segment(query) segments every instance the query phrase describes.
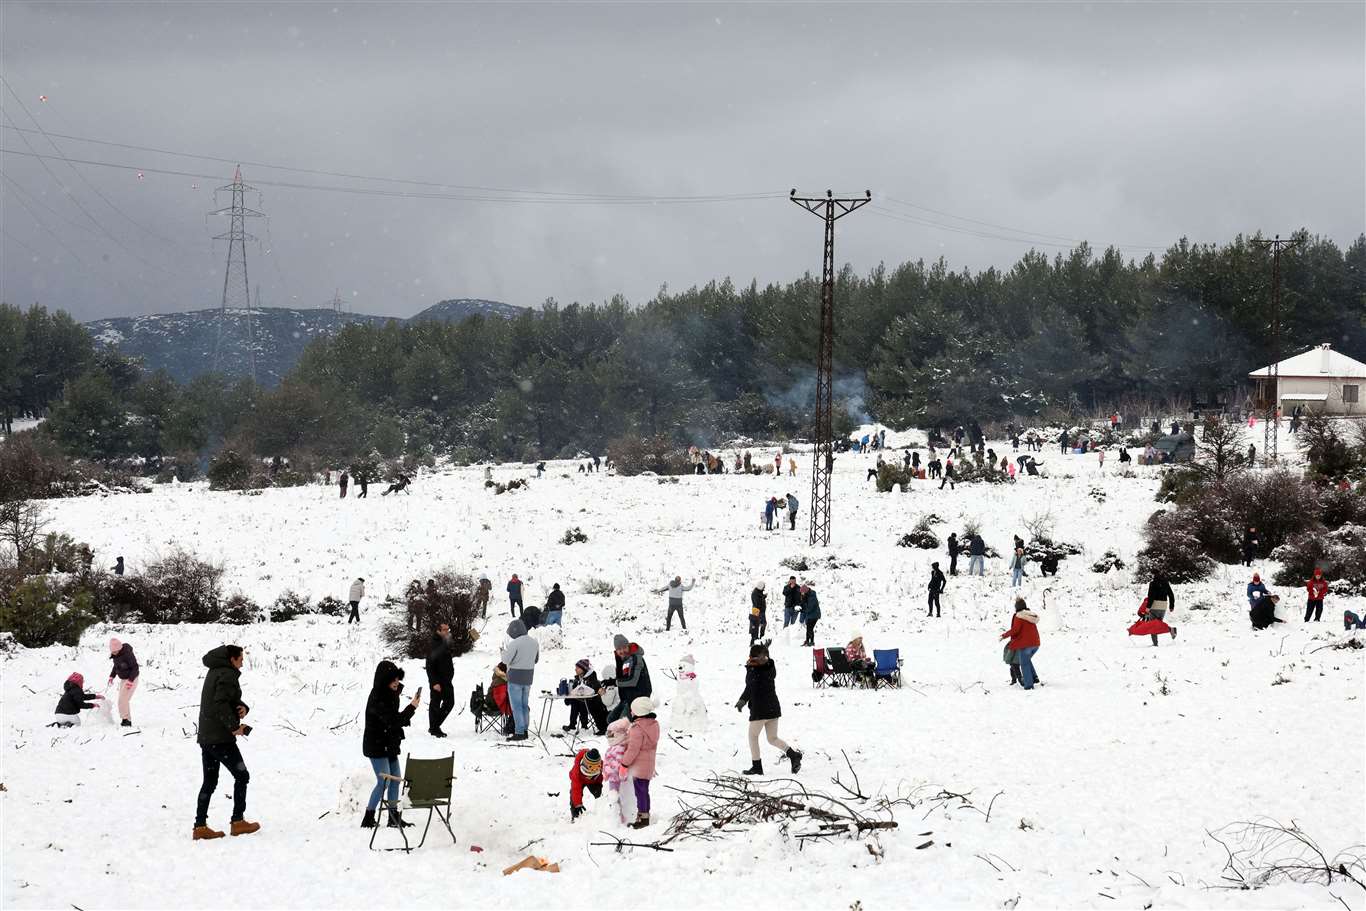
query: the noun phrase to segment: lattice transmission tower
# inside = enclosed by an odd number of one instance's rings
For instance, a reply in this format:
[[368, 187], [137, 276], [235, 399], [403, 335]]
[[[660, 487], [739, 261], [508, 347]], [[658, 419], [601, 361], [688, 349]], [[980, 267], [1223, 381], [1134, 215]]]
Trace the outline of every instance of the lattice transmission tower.
[[239, 165], [236, 169], [232, 183], [215, 189], [215, 200], [219, 192], [231, 193], [231, 205], [209, 213], [215, 216], [227, 216], [230, 220], [228, 232], [214, 236], [214, 240], [228, 240], [228, 247], [224, 281], [213, 360], [213, 369], [216, 373], [220, 368], [225, 338], [233, 331], [229, 324], [229, 309], [245, 310], [245, 342], [249, 355], [251, 378], [256, 383], [255, 347], [252, 306], [245, 249], [247, 240], [255, 241], [256, 237], [245, 231], [245, 219], [263, 217], [264, 213], [245, 207], [245, 193], [257, 191], [243, 182]]

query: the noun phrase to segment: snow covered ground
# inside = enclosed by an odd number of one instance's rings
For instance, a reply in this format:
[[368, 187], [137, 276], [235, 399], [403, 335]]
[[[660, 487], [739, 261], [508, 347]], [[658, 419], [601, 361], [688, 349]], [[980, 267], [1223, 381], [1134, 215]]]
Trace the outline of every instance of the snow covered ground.
[[[1222, 567], [1208, 583], [1177, 587], [1177, 639], [1156, 647], [1124, 633], [1144, 592], [1128, 571], [1100, 576], [1088, 568], [1108, 548], [1132, 562], [1158, 480], [1148, 468], [1118, 479], [1113, 457], [1102, 476], [1093, 458], [1043, 453], [1051, 477], [997, 487], [917, 483], [911, 493], [876, 494], [864, 475], [875, 456], [842, 455], [837, 463], [832, 547], [806, 546], [809, 457], [799, 459], [799, 477], [683, 477], [676, 482], [577, 474], [572, 463], [555, 463], [527, 490], [497, 496], [482, 487], [482, 469], [451, 469], [418, 477], [412, 495], [339, 500], [334, 489], [311, 487], [246, 495], [209, 492], [203, 485], [162, 486], [150, 494], [50, 502], [52, 526], [89, 542], [104, 565], [121, 553], [133, 571], [177, 544], [226, 563], [228, 585], [267, 605], [284, 589], [340, 597], [357, 574], [370, 588], [360, 628], [320, 617], [248, 627], [92, 627], [79, 647], [19, 652], [3, 666], [3, 907], [416, 907], [776, 907], [1265, 908], [1366, 906], [1360, 887], [1281, 884], [1254, 891], [1222, 890], [1226, 852], [1206, 831], [1261, 817], [1296, 823], [1330, 853], [1365, 842], [1363, 651], [1335, 650], [1343, 606], [1362, 612], [1366, 599], [1329, 599], [1322, 624], [1299, 623], [1303, 592], [1283, 590], [1286, 624], [1261, 634], [1247, 628], [1243, 568]], [[673, 854], [590, 846], [624, 831], [603, 803], [570, 824], [565, 740], [513, 747], [472, 731], [467, 694], [489, 677], [507, 615], [501, 582], [516, 570], [532, 604], [557, 581], [568, 594], [563, 646], [543, 650], [535, 691], [552, 687], [582, 656], [609, 668], [612, 635], [621, 631], [644, 647], [667, 729], [674, 683], [665, 672], [691, 653], [710, 712], [709, 730], [662, 740], [653, 826], [633, 840], [657, 838], [694, 779], [748, 766], [744, 718], [732, 707], [742, 687], [749, 589], [767, 581], [771, 619], [781, 619], [782, 558], [805, 555], [824, 610], [817, 641], [835, 647], [860, 631], [870, 648], [901, 647], [908, 685], [898, 692], [811, 688], [809, 651], [780, 631], [775, 644], [783, 736], [807, 754], [800, 780], [827, 792], [847, 753], [864, 791], [919, 801], [896, 811], [901, 827], [878, 836], [879, 857], [856, 839], [803, 843], [775, 823], [711, 842], [675, 842]], [[440, 829], [413, 855], [369, 852], [358, 819], [371, 774], [361, 752], [359, 719], [377, 660], [378, 600], [443, 566], [488, 573], [496, 582], [489, 626], [474, 652], [456, 660], [457, 709], [441, 742], [425, 733], [425, 704], [404, 745], [413, 756], [456, 755], [455, 847]], [[1047, 510], [1056, 517], [1054, 537], [1083, 546], [1054, 579], [1028, 578], [1022, 593], [1041, 614], [1040, 689], [1010, 688], [999, 641], [1013, 598], [1004, 559], [989, 561], [986, 578], [951, 578], [941, 620], [923, 616], [929, 562], [946, 554], [894, 546], [924, 512], [942, 516], [941, 538], [973, 517], [1003, 553], [1026, 519]], [[229, 640], [247, 648], [242, 683], [257, 731], [241, 745], [252, 774], [247, 816], [263, 823], [257, 835], [195, 844], [189, 838], [201, 764], [193, 739], [204, 651]], [[63, 734], [44, 727], [70, 670], [102, 687], [111, 633], [133, 643], [144, 666], [131, 734], [100, 720]], [[663, 632], [664, 597], [650, 594], [676, 573], [697, 583], [686, 596], [688, 631]], [[759, 521], [764, 498], [791, 490], [803, 503], [797, 531], [766, 532]], [[529, 852], [560, 863], [560, 874], [500, 871]], [[231, 783], [224, 773], [209, 823], [226, 826]], [[581, 594], [590, 577], [620, 586], [612, 597]], [[977, 809], [928, 799], [943, 790], [967, 795]], [[409, 687], [426, 684], [419, 662], [405, 662]], [[765, 746], [769, 774], [787, 775], [787, 765]], [[586, 544], [557, 543], [575, 525], [589, 536]], [[504, 465], [494, 478], [535, 476], [533, 470]], [[556, 703], [555, 732], [568, 716]]]

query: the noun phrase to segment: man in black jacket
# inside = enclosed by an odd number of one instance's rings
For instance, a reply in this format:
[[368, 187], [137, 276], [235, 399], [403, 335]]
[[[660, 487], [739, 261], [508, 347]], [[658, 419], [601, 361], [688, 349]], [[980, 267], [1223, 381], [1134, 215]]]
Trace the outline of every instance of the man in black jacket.
[[443, 738], [447, 736], [440, 727], [454, 708], [453, 679], [453, 664], [450, 627], [443, 621], [437, 627], [430, 652], [426, 660], [426, 669], [431, 695], [429, 710], [429, 732], [433, 737]]
[[783, 625], [785, 629], [796, 621], [800, 599], [800, 587], [794, 575], [790, 576], [788, 581], [782, 590], [784, 599], [784, 608]]
[[560, 625], [562, 614], [566, 604], [565, 596], [558, 583], [554, 583], [551, 592], [546, 596], [545, 611], [543, 622], [547, 625]]
[[749, 617], [749, 639], [751, 643], [762, 639], [766, 630], [766, 603], [765, 582], [760, 580], [751, 592], [751, 605]]
[[614, 637], [615, 675], [612, 679], [602, 681], [604, 689], [608, 685], [615, 685], [620, 700], [607, 718], [608, 723], [628, 715], [631, 701], [640, 696], [651, 696], [652, 685], [643, 650], [639, 645], [631, 642], [624, 635], [618, 634]]
[[960, 546], [957, 534], [954, 532], [949, 535], [947, 541], [947, 545], [950, 561], [949, 576], [957, 576], [956, 565], [958, 556], [960, 552]]
[[928, 616], [942, 616], [940, 602], [940, 596], [946, 587], [946, 577], [939, 567], [939, 563], [935, 561], [932, 565], [932, 572], [928, 588]]
[[208, 806], [218, 782], [220, 764], [228, 768], [234, 779], [234, 796], [230, 830], [233, 836], [253, 833], [260, 828], [259, 823], [246, 821], [244, 817], [247, 787], [250, 777], [235, 737], [249, 735], [251, 728], [242, 721], [250, 708], [243, 702], [239, 679], [244, 660], [244, 650], [238, 645], [225, 645], [209, 651], [202, 659], [207, 671], [202, 689], [197, 740], [201, 748], [203, 780], [198, 797], [193, 840], [221, 838], [225, 834], [207, 826]]

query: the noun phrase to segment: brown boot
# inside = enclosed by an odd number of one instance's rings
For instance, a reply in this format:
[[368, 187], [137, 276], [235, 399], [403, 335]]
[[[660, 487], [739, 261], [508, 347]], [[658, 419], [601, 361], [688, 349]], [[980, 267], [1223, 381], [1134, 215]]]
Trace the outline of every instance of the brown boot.
[[260, 829], [260, 824], [256, 822], [251, 822], [243, 820], [236, 820], [231, 822], [230, 829], [231, 835], [235, 836], [254, 833]]
[[643, 829], [649, 825], [649, 813], [638, 813], [636, 820], [630, 827], [634, 829]]
[[192, 838], [194, 840], [214, 839], [224, 837], [225, 833], [213, 829], [206, 825], [193, 827]]

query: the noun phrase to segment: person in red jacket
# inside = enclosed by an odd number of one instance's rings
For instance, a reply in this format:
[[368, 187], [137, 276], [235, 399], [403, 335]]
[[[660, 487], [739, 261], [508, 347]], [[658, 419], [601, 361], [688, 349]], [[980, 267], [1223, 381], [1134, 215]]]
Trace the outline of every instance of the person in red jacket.
[[1321, 567], [1315, 567], [1312, 578], [1305, 581], [1308, 595], [1307, 604], [1304, 620], [1318, 622], [1321, 618], [1324, 598], [1328, 590], [1328, 584]]
[[584, 812], [583, 801], [583, 792], [585, 788], [596, 798], [601, 798], [603, 785], [603, 761], [597, 749], [583, 749], [576, 754], [570, 770], [571, 792], [570, 802], [571, 812], [571, 820], [575, 819]]
[[1028, 609], [1023, 598], [1017, 598], [1015, 602], [1015, 612], [1010, 629], [1001, 635], [1001, 639], [1009, 639], [1008, 647], [1015, 652], [1019, 660], [1022, 689], [1031, 690], [1035, 683], [1035, 677], [1032, 658], [1040, 646], [1040, 639], [1037, 627], [1038, 615]]

